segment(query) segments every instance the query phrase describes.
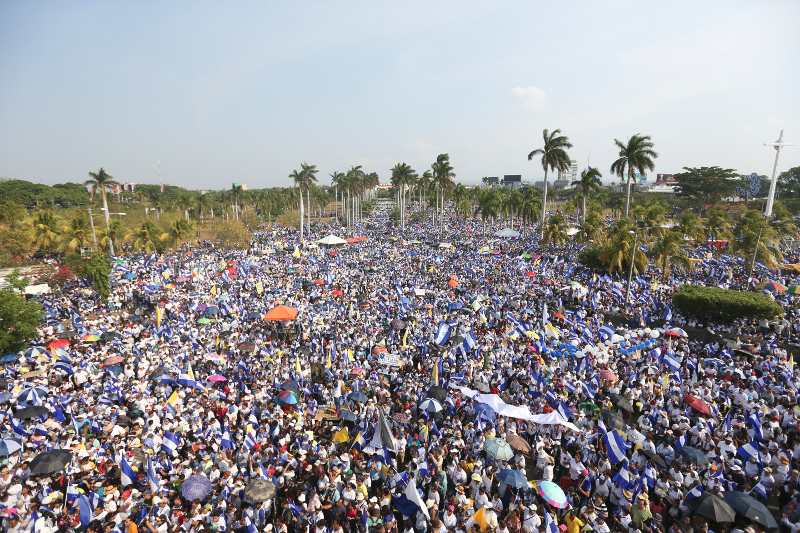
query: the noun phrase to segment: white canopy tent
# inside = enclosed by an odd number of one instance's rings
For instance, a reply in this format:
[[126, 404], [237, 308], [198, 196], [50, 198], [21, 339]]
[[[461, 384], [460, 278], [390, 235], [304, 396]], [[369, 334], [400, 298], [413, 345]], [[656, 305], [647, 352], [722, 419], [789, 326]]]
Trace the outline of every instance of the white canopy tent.
[[327, 245], [337, 245], [346, 244], [347, 241], [338, 237], [334, 235], [329, 235], [324, 238], [317, 241], [318, 244]]

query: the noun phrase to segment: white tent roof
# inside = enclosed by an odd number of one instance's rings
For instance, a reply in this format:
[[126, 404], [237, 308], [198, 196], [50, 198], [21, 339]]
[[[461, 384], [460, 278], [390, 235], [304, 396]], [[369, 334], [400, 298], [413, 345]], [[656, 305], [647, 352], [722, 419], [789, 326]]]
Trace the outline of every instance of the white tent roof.
[[329, 235], [324, 238], [320, 240], [317, 240], [318, 244], [327, 245], [331, 245], [346, 244], [347, 241], [338, 237], [334, 235]]
[[507, 237], [519, 237], [520, 233], [510, 228], [505, 228], [503, 229], [498, 231], [494, 233], [495, 236], [504, 238]]

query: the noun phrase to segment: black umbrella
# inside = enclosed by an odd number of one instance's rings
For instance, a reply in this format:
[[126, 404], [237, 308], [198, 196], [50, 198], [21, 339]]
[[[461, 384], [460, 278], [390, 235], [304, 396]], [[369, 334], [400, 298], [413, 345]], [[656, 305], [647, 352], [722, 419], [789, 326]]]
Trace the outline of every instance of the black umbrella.
[[633, 405], [629, 400], [622, 396], [614, 393], [610, 393], [607, 395], [613, 404], [629, 412], [633, 412]]
[[746, 493], [735, 491], [726, 491], [722, 493], [723, 500], [729, 504], [732, 508], [753, 522], [761, 525], [768, 529], [773, 529], [779, 527], [776, 521], [765, 505]]
[[293, 380], [289, 380], [281, 384], [281, 390], [288, 391], [292, 392], [299, 395], [299, 386], [297, 382]]
[[153, 380], [154, 380], [160, 377], [166, 373], [166, 370], [164, 366], [158, 366], [148, 377], [148, 379]]
[[447, 390], [441, 387], [437, 386], [431, 386], [427, 392], [426, 397], [435, 399], [442, 404], [444, 404], [446, 400], [447, 394]]
[[49, 411], [46, 407], [40, 406], [31, 406], [19, 410], [14, 413], [12, 417], [19, 419], [27, 419], [43, 415], [49, 413]]
[[663, 458], [655, 453], [647, 449], [643, 450], [644, 455], [654, 463], [656, 463], [660, 467], [667, 470], [667, 466]]
[[694, 447], [690, 446], [683, 446], [678, 452], [678, 454], [685, 458], [688, 461], [698, 466], [703, 466], [708, 463], [708, 457], [700, 450]]
[[136, 315], [133, 315], [127, 318], [127, 319], [129, 322], [133, 322], [138, 323], [142, 322], [142, 318], [140, 316]]
[[226, 331], [222, 331], [217, 334], [221, 337], [227, 337], [233, 334], [233, 331], [229, 330], [224, 330]]
[[275, 485], [272, 481], [261, 479], [257, 479], [249, 484], [245, 489], [244, 498], [254, 503], [267, 501], [275, 497], [276, 493], [276, 489]]
[[68, 330], [59, 334], [58, 337], [60, 339], [67, 339], [74, 338], [79, 336], [79, 332], [72, 330]]
[[616, 412], [606, 409], [601, 410], [601, 415], [608, 429], [611, 430], [615, 429], [623, 432], [627, 432], [627, 425], [621, 416]]
[[719, 496], [709, 493], [703, 493], [702, 495], [690, 501], [690, 506], [694, 509], [697, 514], [705, 517], [716, 522], [733, 522], [735, 519], [735, 510]]
[[392, 328], [396, 329], [397, 330], [401, 330], [405, 328], [406, 327], [406, 323], [402, 320], [396, 318], [392, 320], [391, 324]]
[[109, 332], [104, 332], [101, 336], [102, 341], [103, 340], [111, 340], [117, 338], [122, 338], [122, 336], [120, 333], [112, 331], [107, 331]]
[[338, 414], [339, 417], [344, 420], [354, 422], [357, 418], [357, 416], [352, 412], [348, 410], [340, 410]]
[[47, 474], [62, 469], [71, 462], [72, 456], [72, 451], [65, 449], [54, 449], [39, 454], [29, 463], [30, 474]]

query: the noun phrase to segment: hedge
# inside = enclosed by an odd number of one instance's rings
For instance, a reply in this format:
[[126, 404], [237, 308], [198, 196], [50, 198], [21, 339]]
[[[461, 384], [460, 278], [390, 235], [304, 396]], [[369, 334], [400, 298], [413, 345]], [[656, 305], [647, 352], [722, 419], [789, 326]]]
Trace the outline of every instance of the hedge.
[[733, 320], [738, 318], [771, 319], [783, 313], [782, 307], [766, 295], [718, 288], [693, 285], [683, 285], [673, 295], [673, 305], [682, 312], [690, 315], [710, 317], [726, 320]]

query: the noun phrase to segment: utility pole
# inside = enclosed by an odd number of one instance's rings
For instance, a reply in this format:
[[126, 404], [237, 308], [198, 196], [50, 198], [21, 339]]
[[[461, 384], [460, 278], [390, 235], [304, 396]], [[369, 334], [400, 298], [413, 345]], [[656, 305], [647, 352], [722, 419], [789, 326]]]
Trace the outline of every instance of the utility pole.
[[774, 143], [765, 143], [764, 146], [772, 146], [776, 149], [776, 154], [773, 172], [767, 202], [766, 209], [764, 213], [764, 217], [771, 217], [773, 208], [774, 198], [782, 148], [785, 146], [795, 146], [795, 144], [784, 143], [784, 130], [781, 130], [779, 139]]
[[92, 232], [93, 241], [95, 250], [97, 246], [96, 237], [94, 223], [93, 224], [92, 208], [88, 208], [89, 215], [90, 219], [90, 223]]

